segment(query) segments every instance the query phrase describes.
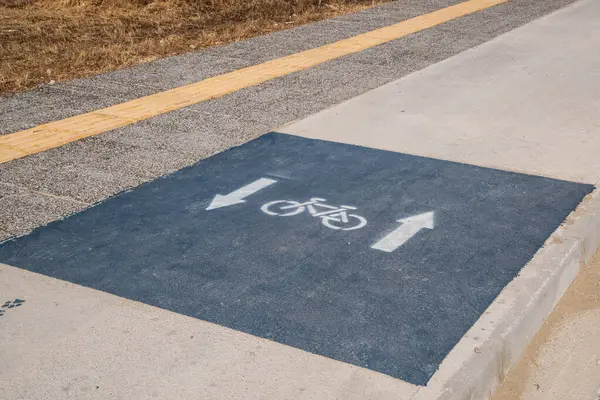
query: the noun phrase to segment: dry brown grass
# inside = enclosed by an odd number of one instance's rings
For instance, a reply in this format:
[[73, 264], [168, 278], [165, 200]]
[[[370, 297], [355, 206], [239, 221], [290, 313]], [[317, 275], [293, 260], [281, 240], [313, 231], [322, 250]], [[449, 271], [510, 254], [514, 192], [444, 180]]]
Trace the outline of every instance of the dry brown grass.
[[0, 93], [15, 92], [53, 81], [61, 81], [100, 73], [171, 55], [179, 54], [203, 47], [231, 42], [358, 10], [391, 0], [0, 0]]

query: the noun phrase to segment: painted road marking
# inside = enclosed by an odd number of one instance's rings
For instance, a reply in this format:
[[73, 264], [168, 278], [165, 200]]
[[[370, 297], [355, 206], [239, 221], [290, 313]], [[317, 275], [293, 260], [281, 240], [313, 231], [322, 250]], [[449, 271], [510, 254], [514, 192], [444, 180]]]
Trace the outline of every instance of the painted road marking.
[[[386, 374], [420, 386], [425, 384], [458, 341], [592, 188], [592, 186], [391, 152], [273, 133], [219, 154], [167, 176], [122, 193], [80, 213], [39, 228], [31, 234], [0, 244], [0, 262], [166, 309]], [[264, 178], [278, 181], [245, 197], [245, 203], [206, 211], [217, 193], [231, 193]], [[398, 227], [400, 219], [405, 228], [385, 250], [412, 235], [402, 246], [390, 252], [371, 249]], [[362, 223], [351, 214], [369, 221], [359, 229], [342, 230]], [[436, 225], [426, 217], [433, 210]]]
[[245, 186], [226, 195], [217, 194], [206, 209], [207, 210], [211, 210], [229, 206], [242, 203], [245, 203], [245, 198], [277, 182], [276, 180], [265, 178], [261, 178]]
[[503, 3], [509, 0], [470, 0], [465, 2], [445, 8], [388, 26], [326, 45], [217, 76], [201, 81], [95, 111], [42, 125], [26, 130], [0, 136], [0, 163], [2, 163], [56, 147], [87, 137], [95, 135], [178, 109], [222, 96], [273, 79], [296, 72], [418, 32], [457, 18]]
[[356, 207], [343, 205], [339, 206], [333, 206], [324, 203], [326, 199], [315, 197], [306, 202], [301, 203], [293, 200], [277, 200], [269, 202], [263, 205], [261, 209], [266, 215], [285, 217], [297, 215], [306, 210], [311, 216], [320, 218], [323, 225], [331, 229], [348, 231], [362, 228], [367, 224], [367, 220], [362, 216], [355, 214], [349, 214], [348, 210], [356, 210]]
[[429, 212], [397, 220], [403, 224], [373, 245], [372, 248], [386, 252], [392, 252], [405, 243], [423, 229], [434, 229], [434, 212]]

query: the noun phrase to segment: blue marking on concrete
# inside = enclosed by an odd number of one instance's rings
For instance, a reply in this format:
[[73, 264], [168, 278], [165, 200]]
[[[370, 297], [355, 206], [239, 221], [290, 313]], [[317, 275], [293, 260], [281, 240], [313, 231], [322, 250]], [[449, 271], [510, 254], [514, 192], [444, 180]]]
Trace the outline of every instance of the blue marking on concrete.
[[[387, 374], [418, 385], [425, 385], [448, 353], [505, 286], [531, 258], [549, 236], [592, 188], [592, 186], [329, 142], [272, 133], [110, 199], [87, 210], [0, 245], [0, 261], [9, 264], [191, 316]], [[435, 227], [419, 230], [393, 252], [374, 250], [371, 246], [400, 226], [400, 219], [432, 211], [435, 216]], [[278, 203], [266, 208], [276, 214], [296, 212], [287, 217], [266, 214], [260, 208], [276, 199], [303, 202], [315, 197], [326, 199], [322, 204], [356, 206], [344, 213], [363, 217], [367, 225], [355, 230], [332, 229], [359, 225], [360, 219], [351, 217], [344, 223], [342, 211], [324, 220], [294, 203]], [[206, 210], [216, 194], [227, 195], [264, 177], [251, 191], [263, 185], [234, 205]]]

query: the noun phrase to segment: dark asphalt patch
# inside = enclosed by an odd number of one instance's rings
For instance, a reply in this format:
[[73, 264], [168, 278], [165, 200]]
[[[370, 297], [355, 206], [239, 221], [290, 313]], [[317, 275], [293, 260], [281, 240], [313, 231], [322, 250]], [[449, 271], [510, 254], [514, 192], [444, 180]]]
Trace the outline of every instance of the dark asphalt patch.
[[503, 288], [531, 258], [548, 237], [591, 190], [592, 186], [329, 142], [272, 133], [110, 199], [87, 210], [0, 245], [1, 262], [104, 291], [225, 326], [387, 374], [418, 385], [425, 384], [448, 353]]

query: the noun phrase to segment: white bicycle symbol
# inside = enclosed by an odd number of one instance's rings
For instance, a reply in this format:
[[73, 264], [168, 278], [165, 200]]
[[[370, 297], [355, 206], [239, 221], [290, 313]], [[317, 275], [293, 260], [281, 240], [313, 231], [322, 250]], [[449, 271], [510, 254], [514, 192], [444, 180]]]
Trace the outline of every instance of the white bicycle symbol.
[[363, 217], [355, 214], [348, 214], [347, 210], [356, 210], [356, 207], [342, 205], [338, 207], [323, 203], [327, 199], [317, 198], [312, 198], [308, 201], [303, 203], [291, 200], [277, 200], [264, 204], [260, 209], [265, 213], [272, 216], [279, 216], [284, 217], [297, 215], [307, 210], [312, 216], [321, 218], [322, 224], [331, 229], [340, 230], [354, 230], [362, 228], [367, 224], [367, 220]]

